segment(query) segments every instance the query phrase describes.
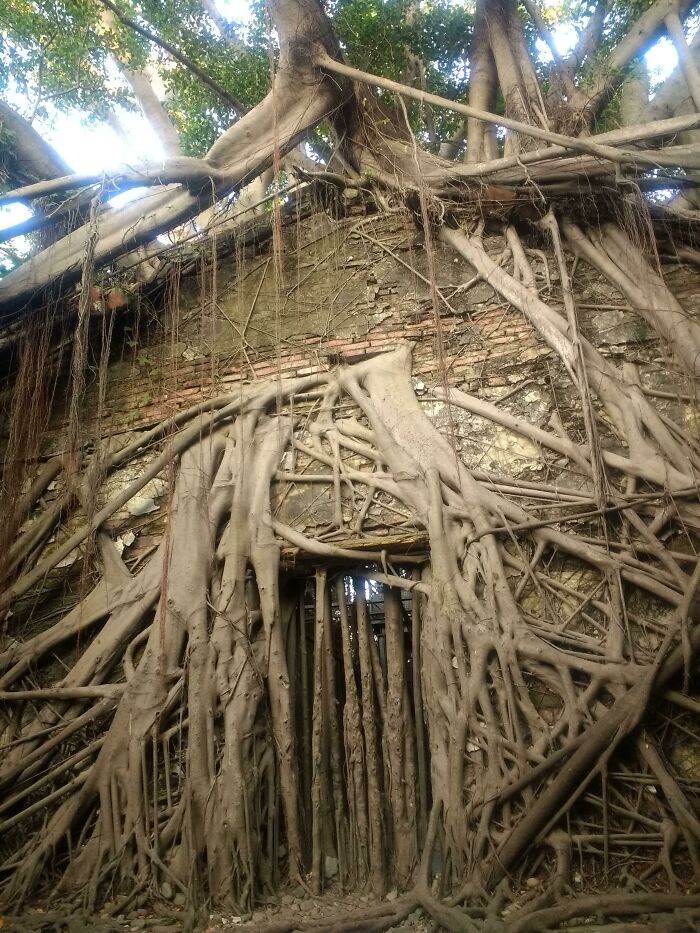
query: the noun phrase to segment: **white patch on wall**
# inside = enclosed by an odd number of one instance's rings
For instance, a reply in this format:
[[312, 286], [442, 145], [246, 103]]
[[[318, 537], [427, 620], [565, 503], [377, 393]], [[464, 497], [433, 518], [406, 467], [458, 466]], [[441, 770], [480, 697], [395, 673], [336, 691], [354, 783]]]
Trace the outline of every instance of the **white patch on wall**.
[[136, 495], [127, 503], [126, 508], [130, 515], [135, 516], [146, 515], [158, 510], [158, 506], [155, 501], [162, 497], [165, 491], [165, 484], [163, 480], [156, 478], [147, 483], [140, 492]]
[[130, 530], [117, 537], [114, 543], [115, 544], [115, 548], [120, 556], [122, 555], [125, 549], [131, 546], [134, 542], [136, 537], [133, 531]]
[[540, 453], [538, 446], [528, 439], [520, 436], [507, 429], [497, 425], [493, 433], [492, 442], [486, 450], [484, 461], [490, 461], [492, 468], [506, 472], [514, 467], [522, 469], [526, 467], [537, 470], [541, 468]]
[[424, 413], [430, 418], [434, 418], [440, 415], [444, 410], [446, 406], [444, 402], [440, 401], [426, 401], [424, 404]]

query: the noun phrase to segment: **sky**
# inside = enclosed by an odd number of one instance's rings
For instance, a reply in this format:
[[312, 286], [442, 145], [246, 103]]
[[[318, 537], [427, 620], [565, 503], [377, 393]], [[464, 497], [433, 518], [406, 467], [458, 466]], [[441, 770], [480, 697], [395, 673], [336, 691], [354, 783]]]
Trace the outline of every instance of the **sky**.
[[[56, 112], [48, 120], [35, 126], [75, 172], [84, 173], [112, 172], [121, 166], [137, 164], [146, 160], [156, 161], [164, 155], [160, 143], [148, 122], [139, 114], [119, 109], [118, 116], [124, 132], [123, 138], [105, 124], [95, 125], [79, 115]], [[652, 83], [660, 82], [672, 71], [677, 62], [676, 52], [669, 39], [662, 39], [645, 55]], [[246, 0], [218, 0], [218, 7], [227, 19], [243, 23], [249, 18], [249, 6]], [[0, 206], [0, 230], [28, 218], [31, 212], [22, 205]], [[564, 24], [553, 31], [558, 48], [563, 56], [572, 48], [576, 40], [576, 33], [570, 25]], [[118, 198], [128, 200], [137, 195], [132, 190], [111, 200], [119, 204]], [[21, 111], [24, 100], [18, 99], [9, 101]], [[543, 57], [549, 57], [548, 50], [543, 48]]]

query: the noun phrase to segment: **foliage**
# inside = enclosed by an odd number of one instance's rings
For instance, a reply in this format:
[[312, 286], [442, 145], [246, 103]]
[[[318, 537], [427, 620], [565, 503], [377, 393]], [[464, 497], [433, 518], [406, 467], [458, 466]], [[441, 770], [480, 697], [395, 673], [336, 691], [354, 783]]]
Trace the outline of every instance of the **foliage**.
[[[87, 115], [105, 116], [112, 105], [125, 102], [124, 95], [110, 86], [107, 80], [107, 59], [109, 47], [114, 38], [99, 29], [100, 6], [90, 0], [58, 0], [50, 4], [35, 3], [30, 0], [17, 0], [13, 3], [0, 5], [0, 92], [14, 91], [25, 98], [34, 109], [34, 115], [40, 118], [48, 116], [47, 103], [64, 110], [76, 108]], [[136, 49], [131, 36], [120, 36], [119, 41], [125, 49]]]
[[[0, 93], [10, 90], [24, 98], [39, 121], [49, 115], [51, 106], [60, 110], [78, 109], [87, 119], [104, 118], [116, 106], [135, 107], [134, 98], [114, 64], [114, 58], [137, 71], [147, 63], [164, 85], [166, 106], [188, 155], [201, 155], [236, 118], [234, 110], [184, 66], [121, 22], [109, 27], [102, 20], [104, 8], [98, 0], [56, 0], [50, 4], [19, 0], [0, 9]], [[472, 35], [474, 4], [435, 0], [333, 0], [328, 9], [345, 56], [361, 69], [398, 80], [405, 78], [410, 59], [422, 61], [426, 90], [457, 100], [467, 100], [469, 87], [469, 51]], [[251, 4], [249, 23], [229, 22], [225, 36], [220, 35], [199, 0], [176, 0], [165, 5], [154, 0], [121, 0], [119, 10], [177, 49], [249, 109], [262, 99], [270, 87], [270, 32], [266, 5], [259, 0]], [[584, 84], [594, 81], [606, 56], [651, 0], [611, 3], [597, 52], [577, 63], [577, 78]], [[583, 32], [596, 5], [592, 0], [567, 0], [541, 7], [549, 28], [566, 23], [575, 35]], [[548, 86], [550, 64], [536, 29], [523, 11], [524, 37], [544, 87]], [[460, 126], [453, 114], [434, 113], [433, 140], [450, 137]], [[419, 130], [424, 116], [413, 110], [414, 129]], [[617, 116], [614, 104], [608, 123]]]

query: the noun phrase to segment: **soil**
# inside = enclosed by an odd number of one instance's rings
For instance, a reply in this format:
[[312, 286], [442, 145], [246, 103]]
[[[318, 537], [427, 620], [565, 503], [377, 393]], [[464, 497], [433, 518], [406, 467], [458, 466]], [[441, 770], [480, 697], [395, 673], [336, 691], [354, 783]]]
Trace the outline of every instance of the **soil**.
[[[197, 920], [189, 908], [161, 901], [111, 914], [119, 908], [117, 904], [109, 902], [104, 910], [94, 917], [65, 908], [34, 907], [17, 917], [0, 917], [0, 929], [14, 933], [72, 933], [134, 933], [142, 930], [151, 933], [173, 933], [184, 930], [200, 933], [221, 933], [243, 929], [249, 931], [265, 924], [287, 922], [298, 917], [301, 924], [327, 922], [329, 926], [337, 921], [350, 919], [356, 914], [379, 902], [373, 896], [356, 893], [344, 894], [336, 885], [319, 897], [307, 896], [299, 897], [287, 892], [248, 914], [238, 915], [233, 912], [214, 912]], [[410, 931], [414, 933], [426, 933], [433, 928], [432, 921], [417, 910], [400, 924], [392, 927], [390, 931]], [[389, 893], [387, 900], [397, 897], [394, 891]]]

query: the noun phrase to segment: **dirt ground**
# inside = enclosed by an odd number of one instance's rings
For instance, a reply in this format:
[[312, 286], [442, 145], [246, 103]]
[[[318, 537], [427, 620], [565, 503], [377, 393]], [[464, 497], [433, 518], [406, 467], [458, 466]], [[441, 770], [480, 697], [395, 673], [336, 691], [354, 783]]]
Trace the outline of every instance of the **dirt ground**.
[[[332, 922], [343, 919], [347, 921], [378, 902], [373, 896], [360, 894], [344, 894], [339, 890], [330, 889], [321, 897], [299, 896], [289, 892], [281, 895], [279, 902], [271, 901], [248, 914], [238, 915], [231, 912], [215, 912], [195, 918], [192, 912], [180, 903], [161, 901], [139, 905], [133, 902], [120, 912], [117, 904], [107, 904], [106, 909], [93, 916], [59, 907], [37, 907], [27, 910], [20, 916], [0, 916], [0, 930], [16, 933], [78, 933], [85, 931], [92, 933], [134, 933], [141, 930], [150, 933], [173, 933], [184, 930], [194, 933], [234, 933], [238, 929], [250, 930], [271, 923], [290, 922], [298, 917], [300, 928], [309, 922]], [[390, 930], [408, 933], [426, 933], [433, 928], [433, 923], [418, 911]], [[389, 892], [388, 900], [395, 898], [397, 892]]]

